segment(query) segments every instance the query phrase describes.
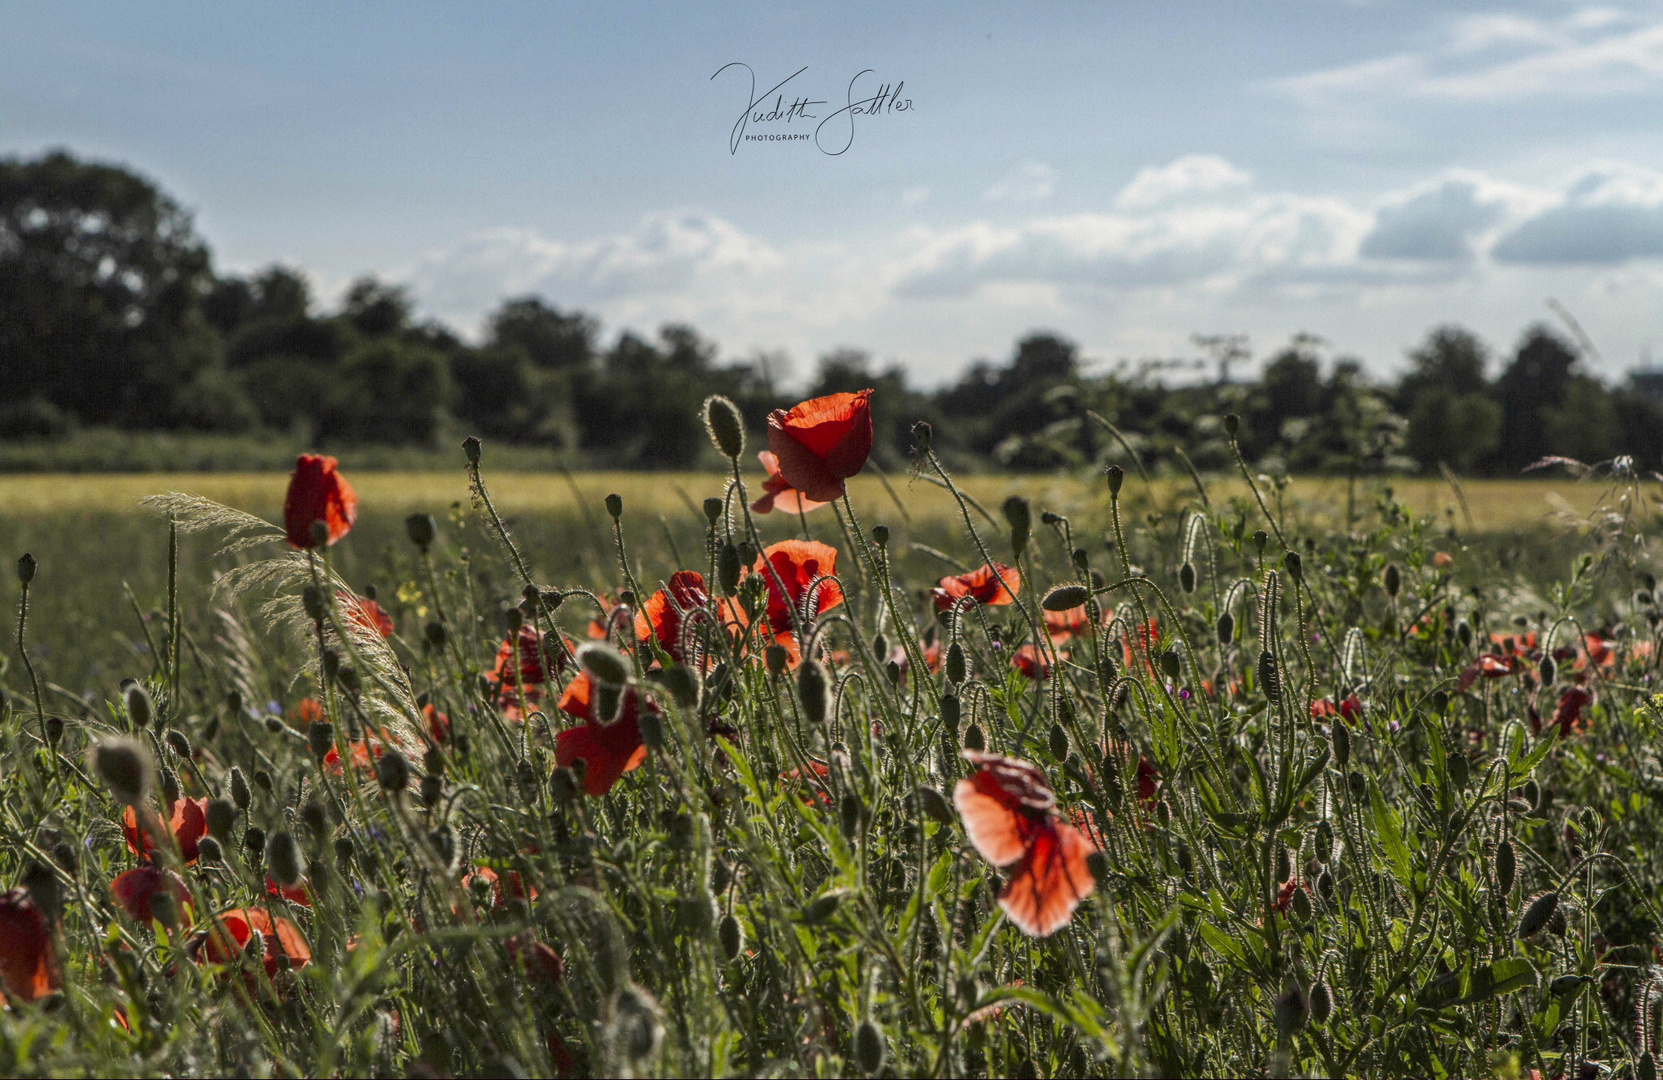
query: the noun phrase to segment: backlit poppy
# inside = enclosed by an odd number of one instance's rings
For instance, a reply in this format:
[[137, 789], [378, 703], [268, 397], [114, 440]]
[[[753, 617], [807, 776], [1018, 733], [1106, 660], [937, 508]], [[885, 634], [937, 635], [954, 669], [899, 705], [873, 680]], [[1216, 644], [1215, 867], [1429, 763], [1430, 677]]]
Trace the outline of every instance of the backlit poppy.
[[558, 706], [561, 711], [582, 721], [579, 725], [558, 732], [555, 737], [556, 761], [559, 766], [569, 767], [581, 760], [585, 763], [584, 788], [586, 794], [597, 797], [605, 795], [623, 774], [639, 767], [648, 754], [639, 730], [638, 717], [641, 709], [657, 710], [654, 702], [634, 688], [624, 689], [618, 719], [608, 723], [594, 716], [594, 687], [588, 672], [582, 672], [566, 687]]
[[[208, 800], [182, 798], [174, 801], [169, 822], [169, 830], [179, 847], [180, 853], [185, 863], [194, 864], [198, 857], [198, 842], [207, 834], [206, 811]], [[141, 858], [150, 856], [154, 848], [152, 838], [139, 827], [134, 807], [129, 806], [124, 810], [122, 822], [123, 832], [130, 851]]]
[[268, 977], [275, 978], [278, 970], [278, 957], [287, 956], [291, 969], [303, 966], [312, 959], [309, 947], [294, 922], [280, 916], [275, 918], [261, 908], [236, 908], [223, 913], [214, 920], [211, 928], [196, 945], [196, 958], [201, 962], [223, 964], [230, 962], [251, 940], [254, 932], [258, 931], [264, 939], [264, 966]]
[[694, 571], [680, 571], [672, 575], [666, 588], [659, 589], [650, 597], [635, 618], [635, 632], [638, 640], [656, 639], [658, 644], [674, 661], [681, 662], [684, 658], [684, 627], [695, 612], [702, 611], [710, 599], [703, 575]]
[[564, 978], [565, 966], [563, 960], [557, 951], [550, 946], [527, 935], [515, 935], [505, 939], [504, 944], [512, 962], [522, 967], [531, 981], [552, 984], [558, 983]]
[[1135, 668], [1140, 658], [1143, 666], [1153, 672], [1153, 665], [1151, 659], [1152, 650], [1160, 638], [1159, 621], [1151, 617], [1146, 623], [1135, 626], [1130, 633], [1122, 637], [1123, 658], [1127, 669]]
[[1559, 729], [1561, 738], [1568, 737], [1573, 728], [1583, 727], [1583, 710], [1593, 701], [1593, 695], [1582, 686], [1572, 686], [1563, 691], [1552, 721]]
[[327, 528], [327, 545], [333, 545], [350, 531], [356, 519], [358, 497], [338, 471], [336, 458], [304, 453], [298, 459], [287, 490], [284, 513], [286, 535], [290, 544], [299, 549], [310, 549], [317, 546], [313, 535], [313, 523], [323, 521]]
[[1498, 678], [1519, 673], [1524, 669], [1524, 662], [1518, 653], [1509, 653], [1501, 654], [1487, 653], [1480, 655], [1476, 661], [1464, 669], [1458, 681], [1459, 689], [1466, 690], [1478, 677], [1491, 678]]
[[486, 677], [492, 685], [499, 709], [510, 719], [520, 719], [520, 695], [523, 690], [528, 707], [534, 707], [541, 699], [541, 687], [549, 678], [551, 673], [563, 669], [566, 653], [557, 646], [552, 646], [536, 627], [527, 624], [522, 626], [518, 634], [518, 674], [515, 665], [516, 653], [514, 639], [505, 638], [499, 648], [493, 669]]
[[806, 513], [824, 506], [825, 502], [809, 499], [785, 480], [780, 470], [778, 457], [771, 451], [761, 451], [758, 456], [766, 474], [763, 488], [764, 494], [751, 504], [754, 513], [765, 514], [777, 509], [789, 514]]
[[500, 874], [489, 866], [480, 865], [462, 878], [461, 885], [465, 890], [476, 880], [490, 883], [492, 890], [492, 903], [494, 907], [503, 907], [515, 899], [534, 903], [539, 895], [536, 888], [527, 886], [521, 874], [513, 869]]
[[362, 628], [373, 632], [384, 638], [391, 637], [395, 631], [395, 624], [389, 615], [373, 600], [343, 591], [337, 593], [338, 601], [350, 620]]
[[1043, 616], [1048, 635], [1053, 643], [1060, 644], [1075, 636], [1081, 636], [1092, 633], [1093, 629], [1086, 606], [1080, 606], [1061, 611], [1043, 611]]
[[449, 716], [438, 711], [434, 704], [430, 703], [423, 707], [423, 716], [428, 728], [428, 735], [434, 743], [443, 743], [448, 739], [451, 728], [451, 722]]
[[303, 879], [292, 886], [283, 886], [268, 874], [265, 880], [266, 894], [272, 897], [280, 897], [293, 905], [308, 907], [312, 907], [312, 897], [309, 884]]
[[785, 482], [811, 500], [827, 503], [845, 495], [845, 480], [857, 474], [866, 463], [874, 443], [870, 407], [871, 389], [853, 393], [838, 393], [804, 402], [789, 410], [774, 410], [768, 419], [770, 449], [776, 457]]
[[1354, 724], [1363, 714], [1362, 704], [1356, 695], [1349, 695], [1337, 703], [1331, 698], [1316, 699], [1310, 706], [1310, 714], [1315, 720], [1337, 716], [1342, 718], [1349, 724]]
[[7, 996], [15, 1001], [29, 1003], [56, 991], [62, 985], [48, 920], [34, 904], [26, 890], [19, 888], [0, 894], [0, 978]]
[[768, 590], [767, 616], [770, 627], [776, 635], [793, 632], [794, 615], [801, 618], [804, 599], [812, 593], [815, 599], [814, 616], [844, 603], [841, 587], [836, 580], [820, 581], [836, 573], [837, 549], [816, 541], [788, 540], [767, 547], [754, 565], [754, 571], [762, 575]]
[[149, 925], [155, 918], [151, 904], [155, 896], [165, 891], [171, 895], [177, 908], [195, 903], [185, 883], [175, 872], [150, 866], [145, 866], [125, 872], [114, 879], [110, 887], [112, 897], [133, 919], [143, 925]]
[[807, 791], [799, 796], [804, 805], [811, 806], [818, 804], [829, 807], [833, 801], [825, 786], [825, 782], [830, 775], [830, 769], [828, 765], [820, 761], [809, 759], [808, 764], [809, 773], [815, 780], [810, 780], [801, 767], [795, 767], [781, 774], [781, 779], [792, 784], [802, 784]]
[[973, 776], [958, 782], [953, 796], [967, 833], [979, 853], [997, 868], [1010, 868], [1010, 877], [997, 901], [1018, 928], [1035, 937], [1045, 937], [1066, 925], [1078, 904], [1092, 893], [1096, 885], [1085, 860], [1096, 848], [1084, 833], [1058, 815], [1055, 796], [1040, 770], [1029, 762], [965, 749], [962, 754], [977, 770]]
[[1015, 594], [1020, 593], [1021, 581], [1019, 572], [1012, 567], [996, 563], [985, 565], [967, 574], [943, 577], [932, 591], [935, 605], [938, 610], [945, 610], [952, 607], [956, 601], [967, 596], [982, 604], [990, 606], [1005, 606], [1013, 603]]
[[1049, 656], [1033, 644], [1024, 644], [1012, 654], [1012, 664], [1021, 675], [1030, 680], [1037, 681], [1049, 678], [1051, 671]]

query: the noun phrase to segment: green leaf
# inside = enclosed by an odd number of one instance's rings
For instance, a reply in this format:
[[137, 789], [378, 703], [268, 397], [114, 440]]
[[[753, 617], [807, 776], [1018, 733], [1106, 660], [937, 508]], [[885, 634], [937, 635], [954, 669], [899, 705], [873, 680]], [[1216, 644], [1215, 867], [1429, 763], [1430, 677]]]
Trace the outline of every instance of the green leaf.
[[1413, 887], [1412, 855], [1404, 840], [1402, 822], [1398, 814], [1385, 803], [1378, 785], [1370, 784], [1371, 801], [1376, 831], [1391, 862], [1395, 876], [1407, 887]]
[[1498, 961], [1473, 969], [1470, 992], [1460, 1001], [1464, 1004], [1485, 1001], [1522, 989], [1534, 987], [1538, 980], [1538, 971], [1527, 958], [1516, 957]]
[[1240, 945], [1227, 933], [1208, 922], [1201, 922], [1200, 933], [1209, 946], [1222, 955], [1244, 962], [1246, 958]]

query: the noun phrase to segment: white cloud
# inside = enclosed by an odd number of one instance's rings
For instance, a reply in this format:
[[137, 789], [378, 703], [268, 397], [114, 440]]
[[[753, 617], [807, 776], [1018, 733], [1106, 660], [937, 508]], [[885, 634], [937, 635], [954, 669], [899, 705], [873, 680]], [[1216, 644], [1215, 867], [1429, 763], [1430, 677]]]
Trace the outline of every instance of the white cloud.
[[1497, 262], [1531, 264], [1617, 264], [1639, 259], [1663, 257], [1663, 173], [1622, 163], [1596, 162], [1571, 180], [1561, 200], [1526, 219], [1496, 241], [1490, 252]]
[[1153, 207], [1181, 198], [1212, 194], [1226, 189], [1245, 186], [1251, 182], [1251, 174], [1216, 155], [1191, 154], [1181, 157], [1164, 166], [1144, 168], [1117, 196], [1114, 202], [1118, 208], [1132, 210]]
[[986, 190], [984, 197], [991, 201], [1005, 201], [1018, 203], [1040, 201], [1050, 198], [1054, 194], [1056, 176], [1055, 171], [1048, 165], [1037, 162], [1029, 162], [1022, 165], [1017, 171], [995, 183]]

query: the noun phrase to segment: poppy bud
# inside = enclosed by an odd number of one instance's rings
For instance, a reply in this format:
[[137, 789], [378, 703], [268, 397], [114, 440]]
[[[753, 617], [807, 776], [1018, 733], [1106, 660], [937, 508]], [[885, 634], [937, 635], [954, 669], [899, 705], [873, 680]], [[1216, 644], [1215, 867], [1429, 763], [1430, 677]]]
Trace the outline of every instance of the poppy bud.
[[95, 774], [104, 782], [117, 802], [135, 806], [141, 803], [149, 791], [153, 778], [154, 767], [147, 748], [135, 739], [115, 737], [94, 745], [90, 753], [90, 763]]
[[1107, 482], [1112, 499], [1117, 499], [1124, 482], [1124, 471], [1120, 466], [1111, 464], [1106, 469]]
[[354, 849], [353, 842], [349, 837], [339, 836], [334, 841], [333, 847], [338, 862], [343, 865], [349, 863], [353, 857]]
[[864, 815], [864, 809], [858, 796], [853, 791], [845, 793], [839, 804], [840, 826], [845, 837], [852, 838], [858, 833], [861, 821]]
[[1055, 586], [1046, 593], [1042, 599], [1042, 607], [1046, 610], [1054, 612], [1063, 612], [1083, 605], [1090, 597], [1090, 592], [1086, 587], [1076, 584], [1065, 584]]
[[1290, 854], [1285, 846], [1278, 845], [1276, 853], [1275, 874], [1275, 881], [1281, 883], [1290, 880], [1292, 876], [1292, 867]]
[[1296, 888], [1290, 901], [1291, 909], [1299, 924], [1304, 924], [1312, 918], [1313, 908], [1309, 895], [1304, 888]]
[[263, 854], [266, 841], [266, 833], [262, 828], [250, 826], [244, 833], [243, 844], [245, 851], [251, 858], [258, 860]]
[[1233, 413], [1228, 413], [1223, 418], [1223, 428], [1228, 438], [1232, 440], [1236, 439], [1239, 432], [1240, 419], [1238, 415]]
[[862, 1022], [856, 1029], [854, 1040], [855, 1063], [862, 1072], [868, 1075], [875, 1075], [882, 1069], [886, 1054], [886, 1044], [882, 1031], [869, 1019]]
[[149, 726], [153, 718], [153, 705], [149, 694], [141, 683], [134, 681], [127, 686], [125, 693], [125, 704], [132, 730], [141, 730]]
[[1193, 594], [1196, 587], [1196, 572], [1192, 563], [1187, 561], [1181, 565], [1179, 572], [1179, 582], [1181, 590], [1186, 594]]
[[1466, 620], [1462, 620], [1458, 624], [1456, 628], [1457, 639], [1463, 648], [1471, 647], [1474, 635], [1472, 627]]
[[947, 693], [941, 698], [941, 717], [944, 724], [951, 733], [957, 733], [962, 714], [961, 702], [957, 694]]
[[479, 466], [482, 444], [480, 439], [476, 436], [468, 436], [463, 441], [462, 446], [467, 461], [470, 466]]
[[731, 400], [721, 395], [712, 395], [704, 401], [704, 411], [707, 430], [714, 445], [721, 454], [731, 460], [736, 460], [744, 451], [745, 435], [743, 421], [738, 409]]
[[251, 803], [251, 795], [247, 781], [240, 767], [233, 766], [230, 772], [229, 786], [232, 800], [237, 810], [246, 811]]
[[1336, 718], [1330, 732], [1331, 747], [1334, 761], [1339, 768], [1345, 768], [1349, 762], [1351, 751], [1351, 738], [1349, 728], [1343, 718]]
[[723, 543], [718, 553], [717, 568], [718, 583], [724, 593], [731, 596], [736, 592], [739, 584], [741, 569], [741, 561], [737, 546], [732, 541]]
[[180, 799], [180, 788], [176, 774], [170, 769], [163, 767], [158, 772], [160, 794], [164, 805], [170, 807]]
[[213, 798], [208, 801], [205, 814], [207, 828], [210, 835], [223, 838], [229, 837], [234, 825], [236, 810], [230, 801], [220, 798]]
[[718, 940], [723, 959], [731, 963], [739, 954], [743, 945], [743, 931], [739, 920], [730, 913], [721, 922], [718, 929]]
[[800, 665], [797, 679], [799, 695], [805, 719], [810, 723], [818, 725], [825, 721], [828, 709], [829, 681], [827, 672], [819, 662], [811, 660]]
[[265, 857], [267, 870], [280, 886], [291, 888], [299, 884], [303, 876], [300, 863], [298, 846], [293, 836], [286, 831], [279, 831], [268, 835], [265, 845]]
[[769, 674], [776, 676], [782, 675], [787, 669], [789, 660], [789, 654], [785, 647], [777, 644], [767, 646], [765, 653], [765, 665]]
[[267, 794], [271, 794], [273, 790], [273, 783], [272, 778], [269, 772], [263, 769], [256, 769], [253, 777], [255, 785]]
[[1170, 679], [1177, 679], [1181, 673], [1182, 667], [1181, 657], [1176, 649], [1168, 649], [1161, 654], [1159, 662], [1162, 672]]
[[1255, 530], [1251, 537], [1256, 547], [1258, 557], [1262, 558], [1264, 551], [1269, 539], [1268, 535], [1263, 529]]
[[1234, 638], [1235, 622], [1233, 615], [1229, 612], [1224, 612], [1218, 618], [1216, 625], [1216, 635], [1220, 645], [1226, 646], [1230, 644]]
[[1314, 832], [1314, 846], [1316, 858], [1323, 863], [1331, 862], [1333, 839], [1333, 828], [1325, 817], [1317, 822]]
[[582, 795], [582, 786], [574, 771], [568, 767], [558, 767], [551, 773], [551, 790], [557, 801], [566, 802], [574, 801]]
[[1277, 667], [1274, 655], [1270, 649], [1261, 650], [1258, 665], [1258, 674], [1260, 685], [1267, 697], [1273, 704], [1279, 702], [1281, 690], [1280, 674]]
[[1287, 576], [1296, 583], [1301, 582], [1303, 577], [1302, 558], [1299, 553], [1291, 550], [1285, 553], [1283, 564]]
[[654, 708], [640, 710], [637, 720], [638, 730], [644, 743], [649, 749], [657, 751], [664, 748], [666, 741], [666, 731], [663, 714]]
[[916, 791], [919, 807], [925, 816], [942, 825], [950, 825], [954, 817], [953, 812], [944, 795], [933, 787], [926, 785], [919, 787]]
[[192, 755], [191, 746], [186, 736], [176, 729], [168, 729], [165, 734], [164, 740], [172, 752], [181, 758], [190, 759]]
[[1367, 787], [1366, 779], [1361, 772], [1353, 771], [1347, 775], [1347, 783], [1348, 789], [1352, 796], [1360, 798], [1366, 793]]
[[17, 559], [16, 568], [17, 577], [20, 583], [26, 586], [31, 583], [35, 576], [37, 568], [37, 561], [31, 553], [25, 553]]
[[309, 722], [307, 734], [309, 748], [315, 761], [321, 762], [330, 749], [334, 748], [334, 732], [333, 723], [323, 720]]
[[212, 864], [223, 862], [223, 850], [219, 841], [212, 836], [203, 836], [198, 841], [198, 861]]
[[408, 786], [410, 769], [408, 762], [402, 753], [395, 748], [388, 748], [381, 758], [377, 759], [375, 769], [378, 782], [383, 789], [391, 794], [398, 794]]
[[1555, 662], [1551, 655], [1544, 655], [1539, 665], [1539, 672], [1542, 686], [1551, 686], [1554, 682], [1557, 674]]
[[302, 822], [314, 836], [321, 838], [327, 830], [328, 824], [326, 808], [323, 803], [314, 798], [308, 800], [301, 806], [299, 814]]
[[1332, 873], [1325, 868], [1317, 878], [1316, 885], [1318, 895], [1326, 901], [1332, 900], [1334, 893], [1334, 881]]
[[1550, 891], [1543, 893], [1532, 899], [1525, 909], [1518, 923], [1516, 932], [1518, 937], [1525, 938], [1532, 936], [1541, 930], [1558, 911], [1559, 896], [1557, 892]]
[[604, 501], [607, 512], [616, 523], [620, 519], [623, 511], [623, 505], [621, 497], [617, 493], [607, 494]]
[[1078, 572], [1083, 575], [1087, 574], [1089, 567], [1089, 552], [1084, 548], [1076, 548], [1071, 555], [1071, 561]]
[[875, 544], [881, 549], [887, 549], [890, 537], [890, 530], [888, 526], [883, 524], [874, 525], [871, 531], [872, 538]]
[[1274, 1020], [1278, 1034], [1285, 1039], [1303, 1028], [1309, 1016], [1309, 1006], [1297, 986], [1290, 984], [1287, 989], [1274, 1000]]
[[734, 877], [733, 872], [726, 862], [717, 857], [714, 861], [711, 889], [713, 894], [719, 895], [725, 892], [732, 883]]
[[431, 809], [437, 804], [443, 793], [443, 782], [441, 777], [434, 773], [427, 773], [422, 779], [420, 786], [420, 794], [423, 805]]
[[328, 545], [330, 537], [330, 528], [328, 522], [322, 519], [312, 521], [309, 532], [313, 547], [324, 547]]
[[405, 523], [407, 535], [411, 542], [423, 552], [428, 550], [436, 537], [437, 527], [436, 521], [432, 515], [427, 513], [414, 513], [407, 517]]
[[[613, 1010], [613, 1020], [608, 1034], [615, 1049], [631, 1064], [646, 1062], [656, 1053], [663, 1033], [658, 1004], [647, 991], [633, 984], [628, 984], [617, 992]], [[638, 1070], [633, 1068], [629, 1070], [632, 1075]]]
[[897, 661], [892, 660], [887, 663], [885, 669], [885, 673], [888, 680], [892, 686], [899, 686], [902, 676], [902, 671], [900, 665]]
[[1087, 857], [1087, 868], [1094, 882], [1100, 887], [1107, 887], [1115, 874], [1106, 853], [1099, 849], [1090, 853]]
[[505, 608], [503, 612], [504, 625], [510, 635], [518, 633], [524, 624], [524, 613], [518, 605]]
[[577, 662], [598, 684], [620, 686], [628, 681], [631, 670], [627, 659], [616, 649], [601, 642], [588, 642], [577, 651]]
[[979, 752], [985, 750], [985, 738], [979, 725], [973, 723], [964, 731], [964, 747]]
[[1529, 779], [1523, 786], [1520, 793], [1526, 802], [1530, 804], [1530, 808], [1535, 809], [1541, 800], [1542, 790], [1539, 784], [1533, 779]]
[[928, 453], [931, 448], [933, 436], [933, 427], [925, 421], [918, 421], [913, 425], [912, 432], [915, 443], [921, 451]]
[[1446, 774], [1449, 778], [1451, 785], [1457, 790], [1463, 790], [1466, 786], [1470, 775], [1469, 762], [1464, 754], [1457, 752], [1452, 752], [1446, 756]]
[[1497, 893], [1502, 896], [1510, 894], [1516, 875], [1516, 852], [1510, 839], [1503, 839], [1499, 845], [1495, 854], [1493, 867]]
[[1636, 1062], [1635, 1073], [1636, 1080], [1657, 1080], [1658, 1074], [1655, 1055], [1651, 1050], [1647, 1049]]
[[1332, 1014], [1334, 1004], [1332, 994], [1325, 981], [1320, 980], [1313, 985], [1309, 996], [1310, 1018], [1316, 1025], [1321, 1026], [1326, 1024]]
[[1398, 595], [1401, 587], [1401, 572], [1396, 564], [1388, 564], [1383, 571], [1382, 580], [1383, 586], [1389, 597], [1394, 598]]

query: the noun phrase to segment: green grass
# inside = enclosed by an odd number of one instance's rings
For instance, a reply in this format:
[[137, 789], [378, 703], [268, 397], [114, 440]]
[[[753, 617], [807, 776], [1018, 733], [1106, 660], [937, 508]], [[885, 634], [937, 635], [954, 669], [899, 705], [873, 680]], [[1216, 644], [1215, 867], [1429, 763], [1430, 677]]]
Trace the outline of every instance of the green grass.
[[[328, 565], [359, 592], [372, 586], [397, 626], [385, 647], [326, 617], [324, 660], [300, 595], [314, 571], [277, 542], [219, 555], [232, 515], [180, 539], [171, 594], [168, 523], [137, 500], [180, 490], [276, 521], [286, 479], [281, 473], [0, 477], [0, 550], [37, 556], [26, 633], [42, 692], [10, 649], [0, 733], [0, 885], [29, 880], [42, 907], [61, 903], [54, 992], [0, 1014], [0, 1073], [117, 1075], [554, 1074], [564, 1059], [592, 1075], [1520, 1075], [1597, 1068], [1633, 1075], [1646, 1049], [1635, 1010], [1655, 1009], [1663, 786], [1652, 692], [1658, 659], [1649, 492], [1539, 481], [1466, 483], [1461, 498], [1446, 483], [1299, 481], [1258, 501], [1240, 479], [1127, 481], [1116, 505], [1102, 479], [967, 477], [965, 487], [992, 519], [924, 480], [861, 478], [851, 500], [862, 527], [889, 526], [888, 556], [869, 563], [830, 510], [758, 521], [764, 543], [807, 531], [835, 547], [847, 602], [819, 620], [836, 689], [819, 724], [796, 674], [770, 674], [759, 638], [706, 637], [681, 699], [644, 669], [662, 658], [627, 634], [614, 639], [665, 715], [644, 763], [602, 797], [574, 797], [551, 738], [576, 722], [553, 708], [555, 686], [523, 724], [482, 687], [523, 584], [499, 530], [456, 473], [351, 473], [363, 513]], [[487, 473], [484, 480], [533, 581], [563, 598], [549, 619], [580, 644], [598, 607], [587, 592], [652, 591], [679, 568], [712, 574], [716, 545], [749, 537], [739, 505], [710, 529], [701, 503], [724, 490], [719, 475]], [[1002, 915], [996, 898], [1014, 871], [990, 866], [941, 802], [970, 771], [957, 751], [975, 742], [1036, 764], [1067, 814], [1095, 823], [1094, 891], [1056, 935], [1030, 939]], [[253, 781], [215, 861], [176, 866], [196, 901], [181, 917], [140, 925], [111, 900], [110, 880], [133, 866], [109, 792], [85, 772], [90, 744], [134, 733], [185, 796], [230, 798], [237, 775]], [[1000, 504], [1017, 492], [1033, 500], [1021, 603], [939, 621], [927, 591], [946, 572], [1013, 556]], [[1111, 634], [1064, 643], [1052, 680], [1028, 682], [1009, 665], [1049, 587], [1091, 580]], [[293, 921], [312, 962], [269, 979], [251, 959], [211, 965], [197, 942], [219, 912], [252, 906]], [[409, 756], [412, 789], [395, 796], [372, 773], [319, 767], [306, 742], [381, 730]], [[250, 831], [294, 836], [316, 902], [305, 908], [265, 893], [266, 848], [247, 845]], [[1538, 635], [1514, 674], [1460, 683], [1492, 636]], [[930, 637], [966, 650], [967, 680], [889, 665]], [[1534, 730], [1578, 684], [1593, 696], [1568, 738]], [[1364, 709], [1336, 763], [1333, 721], [1311, 706], [1355, 694]], [[404, 533], [412, 512], [439, 517], [430, 568]], [[429, 703], [451, 717], [452, 738], [428, 747], [413, 719]], [[1148, 660], [1127, 655], [1124, 630], [1154, 615], [1161, 629]], [[1614, 640], [1612, 666], [1577, 666], [1583, 629]], [[146, 685], [155, 719], [136, 732], [120, 680]], [[1564, 919], [1521, 934], [1521, 913], [1546, 892]], [[562, 957], [562, 978], [521, 962], [536, 942]], [[1543, 686], [1540, 654], [1549, 637], [1573, 651]], [[497, 900], [479, 867], [535, 889]], [[1503, 890], [1495, 867], [1503, 840], [1515, 854], [1516, 879]], [[1147, 802], [1134, 781], [1140, 758], [1161, 777]], [[332, 727], [311, 729], [297, 710], [311, 697]], [[757, 577], [735, 600], [760, 615]], [[803, 782], [808, 758], [827, 766], [822, 786]], [[0, 922], [0, 973], [17, 937]], [[1301, 557], [1293, 580], [1276, 531]], [[618, 532], [601, 502], [622, 495]]]

